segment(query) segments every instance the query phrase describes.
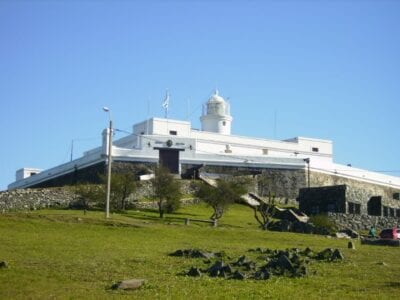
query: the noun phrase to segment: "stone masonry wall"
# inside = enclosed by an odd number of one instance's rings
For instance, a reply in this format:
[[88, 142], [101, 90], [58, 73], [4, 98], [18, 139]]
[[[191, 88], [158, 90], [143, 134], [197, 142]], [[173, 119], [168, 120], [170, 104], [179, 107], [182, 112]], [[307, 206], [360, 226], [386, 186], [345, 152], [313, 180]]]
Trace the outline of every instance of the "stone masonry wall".
[[[68, 208], [70, 204], [78, 199], [77, 195], [74, 192], [72, 187], [57, 187], [55, 188], [20, 189], [9, 191], [0, 192], [0, 213], [11, 211], [32, 210], [55, 207], [58, 208]], [[139, 208], [155, 208], [154, 204], [151, 204], [151, 201], [141, 201], [145, 198], [150, 198], [152, 194], [152, 189], [150, 181], [144, 181], [140, 183], [140, 187], [128, 198], [128, 202], [135, 203], [135, 206]], [[184, 195], [192, 194], [194, 192], [195, 186], [191, 180], [181, 180], [181, 190]], [[186, 205], [190, 204], [194, 201], [185, 200], [183, 204]]]
[[370, 183], [363, 182], [331, 175], [323, 174], [324, 173], [311, 172], [310, 177], [310, 181], [311, 187], [325, 186], [340, 185], [347, 185], [348, 187], [346, 194], [346, 200], [352, 202], [361, 204], [365, 204], [365, 207], [362, 207], [362, 213], [366, 213], [366, 204], [372, 196], [382, 196], [382, 204], [386, 206], [393, 207], [400, 207], [400, 201], [393, 199], [393, 194], [400, 191], [400, 190], [388, 187]]
[[390, 217], [384, 217], [365, 215], [344, 214], [340, 213], [328, 213], [329, 218], [337, 225], [339, 229], [343, 229], [348, 228], [358, 231], [359, 230], [368, 230], [372, 226], [379, 230], [381, 230], [385, 228], [389, 228], [396, 227], [400, 224], [400, 218]]
[[0, 212], [14, 211], [25, 210], [34, 210], [43, 208], [56, 207], [64, 208], [68, 207], [69, 203], [73, 202], [76, 198], [73, 192], [67, 189], [59, 188], [47, 188], [43, 189], [19, 189], [10, 191], [0, 192]]

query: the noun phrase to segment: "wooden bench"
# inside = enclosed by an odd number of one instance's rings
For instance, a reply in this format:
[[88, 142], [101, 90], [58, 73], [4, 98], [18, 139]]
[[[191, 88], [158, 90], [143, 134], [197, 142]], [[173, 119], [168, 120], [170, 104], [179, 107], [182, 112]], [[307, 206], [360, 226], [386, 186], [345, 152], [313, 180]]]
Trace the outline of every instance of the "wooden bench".
[[209, 220], [192, 219], [191, 219], [187, 218], [185, 220], [185, 225], [190, 225], [190, 223], [191, 221], [196, 222], [210, 223], [213, 227], [217, 227], [218, 223], [218, 220], [217, 219]]

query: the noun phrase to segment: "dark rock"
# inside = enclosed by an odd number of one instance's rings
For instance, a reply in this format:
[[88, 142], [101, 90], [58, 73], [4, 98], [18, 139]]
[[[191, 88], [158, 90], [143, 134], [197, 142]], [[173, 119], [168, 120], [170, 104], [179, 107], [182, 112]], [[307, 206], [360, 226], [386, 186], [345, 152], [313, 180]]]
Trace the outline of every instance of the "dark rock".
[[168, 255], [172, 256], [183, 257], [185, 254], [184, 250], [179, 250], [181, 249], [177, 250], [174, 252]]
[[5, 261], [0, 261], [0, 269], [4, 268], [8, 268], [9, 267], [7, 262]]
[[331, 257], [331, 260], [343, 260], [344, 258], [343, 254], [337, 249], [335, 249]]
[[234, 271], [233, 270], [230, 264], [228, 264], [226, 265], [222, 268], [225, 273], [230, 274]]
[[232, 276], [231, 278], [233, 279], [240, 280], [244, 280], [246, 278], [245, 274], [239, 271], [235, 271]]
[[348, 244], [348, 248], [351, 249], [355, 249], [355, 246], [353, 242], [351, 241], [349, 241]]
[[291, 262], [287, 256], [285, 255], [283, 255], [278, 258], [277, 263], [276, 265], [280, 268], [284, 270], [292, 271], [293, 270], [293, 266]]
[[244, 256], [239, 257], [239, 259], [233, 264], [236, 266], [242, 266], [245, 262], [246, 264], [247, 260], [246, 256], [242, 255]]
[[290, 259], [290, 261], [294, 264], [300, 264], [302, 261], [301, 257], [297, 254], [294, 254]]
[[332, 256], [333, 252], [333, 249], [329, 248], [326, 248], [326, 249], [318, 253], [316, 257], [319, 260], [330, 260]]
[[304, 255], [311, 258], [312, 256], [313, 258], [314, 254], [312, 250], [308, 247], [303, 251], [303, 253]]
[[265, 270], [260, 270], [255, 273], [254, 278], [254, 279], [259, 280], [268, 280], [271, 276], [271, 275], [268, 271], [267, 269], [263, 269]]
[[224, 263], [221, 261], [216, 261], [207, 271], [211, 277], [215, 277], [219, 276], [224, 266]]
[[188, 272], [187, 275], [190, 276], [194, 277], [198, 277], [202, 275], [201, 271], [197, 268], [196, 267], [192, 267]]
[[123, 281], [117, 283], [112, 286], [112, 289], [116, 289], [131, 290], [140, 288], [145, 282], [145, 280], [143, 279], [132, 279]]
[[297, 277], [302, 277], [307, 275], [307, 269], [304, 265], [300, 265], [300, 266], [294, 268], [293, 273], [294, 276]]
[[243, 267], [248, 271], [256, 269], [256, 263], [252, 261], [248, 261], [244, 263], [243, 263], [242, 267]]

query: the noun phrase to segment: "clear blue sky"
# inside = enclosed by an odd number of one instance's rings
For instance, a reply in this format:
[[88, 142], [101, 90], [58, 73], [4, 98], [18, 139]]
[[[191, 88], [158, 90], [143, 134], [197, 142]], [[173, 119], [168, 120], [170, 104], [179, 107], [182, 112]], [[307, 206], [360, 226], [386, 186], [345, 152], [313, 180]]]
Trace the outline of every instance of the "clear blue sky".
[[[234, 120], [233, 134], [280, 139], [301, 136], [330, 139], [334, 141], [334, 161], [372, 170], [399, 171], [400, 125], [400, 1], [144, 1], [2, 1], [0, 5], [0, 95], [1, 106], [0, 191], [14, 180], [15, 170], [24, 167], [49, 168], [69, 160], [71, 140], [76, 138], [74, 156], [79, 157], [82, 152], [100, 144], [101, 130], [107, 126], [108, 118], [101, 108], [106, 105], [111, 108], [116, 127], [126, 130], [149, 115], [163, 116], [161, 104], [167, 87], [171, 94], [170, 117], [180, 119], [187, 118], [187, 104], [190, 99], [190, 118], [195, 128], [199, 126], [200, 107], [217, 86], [221, 95], [230, 98]], [[278, 129], [274, 133], [274, 117], [276, 111]]]

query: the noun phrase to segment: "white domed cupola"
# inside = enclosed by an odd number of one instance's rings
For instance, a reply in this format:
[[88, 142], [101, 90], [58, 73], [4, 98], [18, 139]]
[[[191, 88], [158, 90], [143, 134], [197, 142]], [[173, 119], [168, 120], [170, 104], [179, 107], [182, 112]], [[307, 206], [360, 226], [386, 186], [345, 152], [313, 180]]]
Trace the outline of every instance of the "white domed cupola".
[[213, 132], [230, 135], [231, 131], [231, 123], [233, 119], [230, 113], [230, 105], [219, 95], [217, 89], [214, 94], [210, 97], [206, 104], [204, 104], [203, 109], [203, 113], [200, 119], [201, 121], [203, 131]]

